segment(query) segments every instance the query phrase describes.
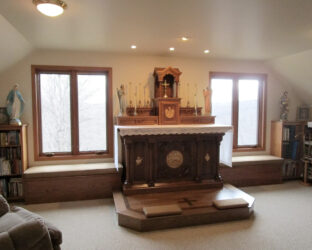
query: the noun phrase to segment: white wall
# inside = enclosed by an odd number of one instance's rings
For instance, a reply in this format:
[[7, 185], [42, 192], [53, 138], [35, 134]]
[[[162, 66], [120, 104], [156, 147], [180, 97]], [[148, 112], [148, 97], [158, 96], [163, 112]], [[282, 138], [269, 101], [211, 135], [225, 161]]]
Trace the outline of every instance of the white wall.
[[[261, 62], [226, 60], [216, 60], [188, 58], [149, 56], [141, 56], [134, 53], [128, 54], [117, 54], [90, 52], [68, 51], [49, 51], [37, 50], [4, 72], [0, 76], [0, 106], [5, 106], [5, 100], [8, 93], [15, 83], [19, 83], [21, 92], [26, 102], [25, 114], [21, 117], [23, 122], [29, 124], [28, 131], [29, 161], [30, 166], [48, 164], [64, 163], [63, 161], [53, 162], [35, 162], [33, 150], [34, 146], [32, 120], [32, 98], [31, 75], [31, 64], [42, 65], [91, 66], [106, 67], [112, 67], [113, 71], [113, 93], [114, 115], [118, 114], [118, 99], [116, 95], [116, 88], [122, 83], [146, 83], [151, 81], [154, 67], [164, 67], [168, 66], [177, 67], [182, 71], [181, 80], [182, 84], [189, 82], [191, 84], [198, 83], [198, 105], [203, 106], [204, 102], [202, 94], [202, 90], [207, 86], [209, 79], [209, 71], [231, 72], [252, 73], [268, 73], [267, 100], [267, 119], [266, 152], [269, 153], [270, 137], [270, 121], [279, 119], [279, 99], [284, 90], [288, 90], [290, 102], [290, 111], [289, 120], [294, 120], [296, 115], [296, 108], [301, 102], [296, 96], [295, 92], [286, 84], [275, 75]], [[104, 161], [106, 160], [79, 160], [79, 163], [94, 162]], [[65, 163], [73, 163], [78, 162], [70, 160]], [[265, 152], [257, 152], [260, 154]], [[113, 159], [105, 159], [110, 161]]]

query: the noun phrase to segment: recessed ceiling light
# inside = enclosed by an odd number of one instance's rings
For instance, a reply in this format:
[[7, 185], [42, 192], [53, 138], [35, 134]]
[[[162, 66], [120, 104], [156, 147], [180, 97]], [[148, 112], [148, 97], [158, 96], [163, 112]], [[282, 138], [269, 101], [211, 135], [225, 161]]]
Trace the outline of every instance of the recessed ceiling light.
[[207, 54], [211, 51], [208, 50], [204, 50], [204, 53]]
[[36, 6], [38, 10], [39, 11], [43, 14], [52, 17], [57, 16], [62, 14], [63, 13], [65, 8], [67, 8], [67, 4], [64, 2], [60, 0], [33, 0], [33, 2]]
[[174, 47], [170, 47], [169, 49], [170, 51], [174, 51], [176, 49]]
[[186, 37], [182, 37], [181, 40], [184, 41], [188, 41], [190, 39]]
[[131, 45], [131, 49], [136, 49], [136, 45]]

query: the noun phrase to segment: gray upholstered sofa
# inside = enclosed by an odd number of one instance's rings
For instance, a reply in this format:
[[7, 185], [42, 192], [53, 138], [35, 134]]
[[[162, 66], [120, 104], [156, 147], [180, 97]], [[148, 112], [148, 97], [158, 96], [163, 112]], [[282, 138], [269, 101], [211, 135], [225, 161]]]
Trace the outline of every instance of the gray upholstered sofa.
[[46, 221], [40, 216], [20, 207], [10, 207], [5, 199], [0, 194], [0, 249], [3, 250], [59, 250], [62, 242], [62, 233], [56, 228]]

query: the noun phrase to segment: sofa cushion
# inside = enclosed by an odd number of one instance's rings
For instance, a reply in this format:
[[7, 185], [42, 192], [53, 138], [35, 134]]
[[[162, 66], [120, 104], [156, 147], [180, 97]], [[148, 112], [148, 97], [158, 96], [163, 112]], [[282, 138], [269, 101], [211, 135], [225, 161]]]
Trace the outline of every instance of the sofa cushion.
[[37, 219], [43, 221], [45, 220], [39, 215], [31, 212], [21, 207], [13, 206], [12, 205], [11, 211], [18, 215], [20, 217], [25, 221], [29, 221], [35, 219]]
[[14, 227], [25, 222], [25, 220], [16, 214], [11, 212], [9, 212], [5, 214], [0, 218], [0, 232], [4, 232], [7, 231], [13, 227]]
[[0, 196], [0, 217], [6, 213], [10, 211], [10, 208], [8, 203], [5, 198], [1, 195]]

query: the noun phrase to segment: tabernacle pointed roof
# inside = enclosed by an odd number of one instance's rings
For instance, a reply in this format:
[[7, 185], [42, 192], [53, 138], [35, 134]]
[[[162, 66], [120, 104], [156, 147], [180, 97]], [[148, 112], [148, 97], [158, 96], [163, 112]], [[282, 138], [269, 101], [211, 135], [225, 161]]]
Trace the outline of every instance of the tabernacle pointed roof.
[[179, 76], [183, 73], [177, 68], [173, 68], [170, 66], [166, 68], [155, 68], [154, 71], [154, 76], [157, 76], [158, 80], [158, 81], [162, 82], [164, 77], [169, 74], [174, 76], [175, 82], [179, 82]]

